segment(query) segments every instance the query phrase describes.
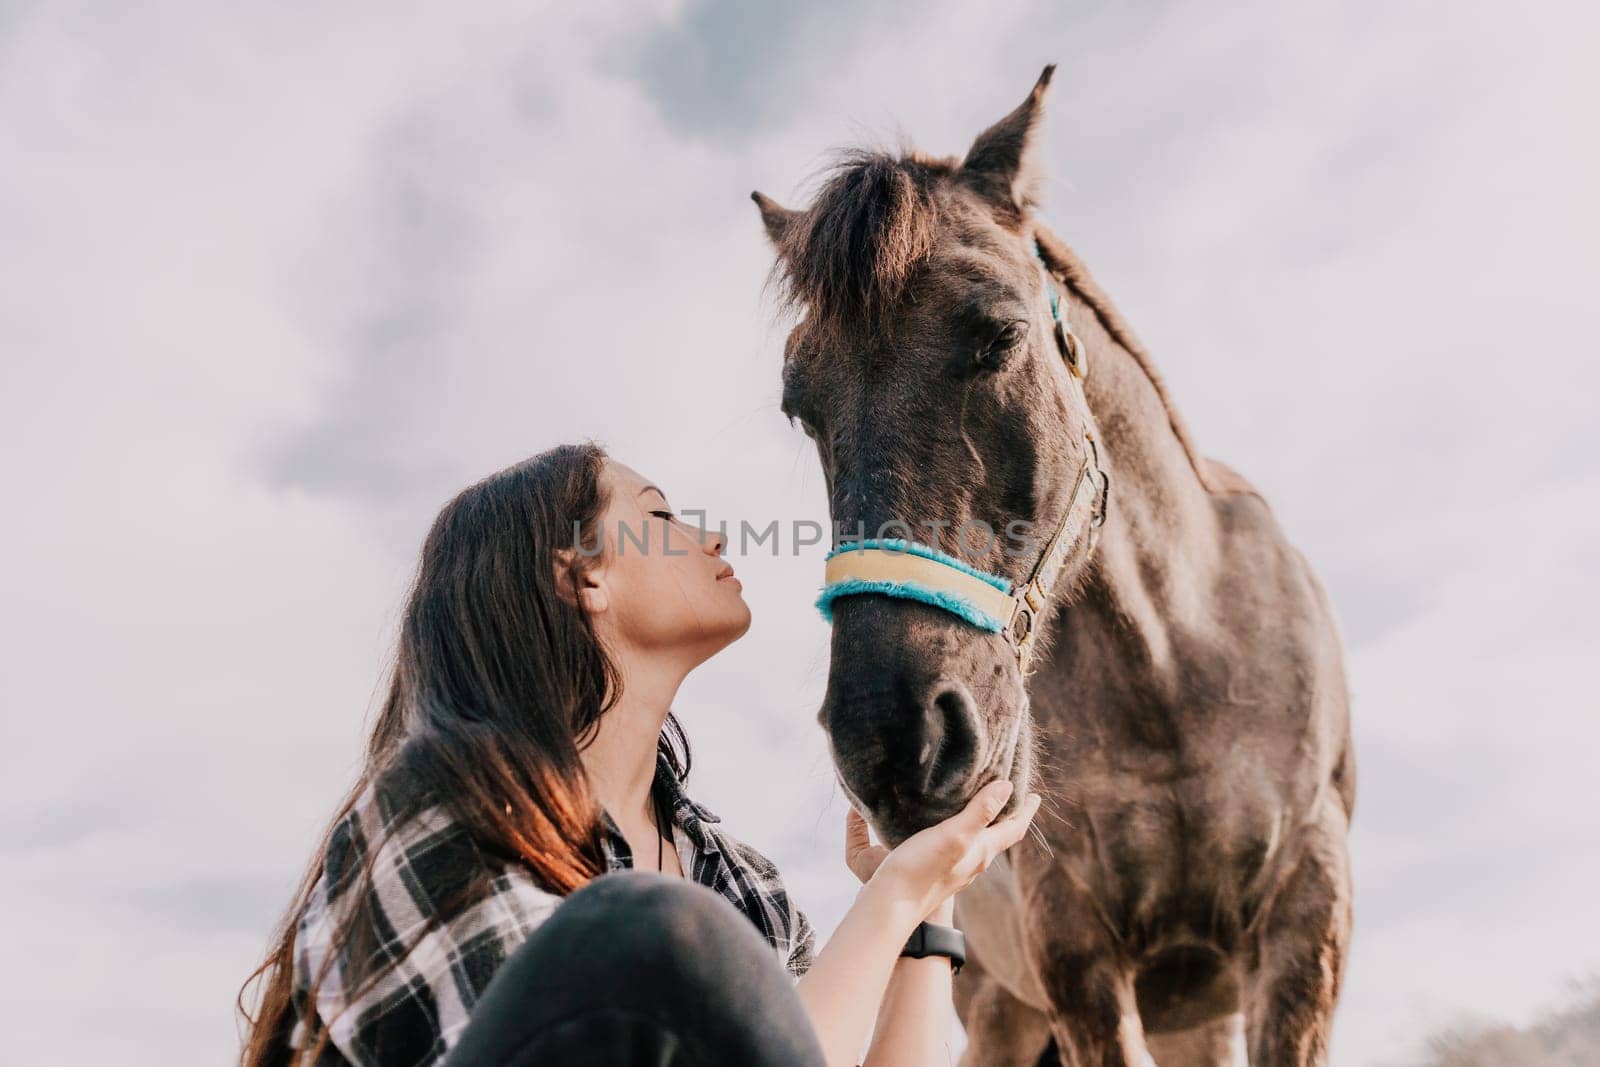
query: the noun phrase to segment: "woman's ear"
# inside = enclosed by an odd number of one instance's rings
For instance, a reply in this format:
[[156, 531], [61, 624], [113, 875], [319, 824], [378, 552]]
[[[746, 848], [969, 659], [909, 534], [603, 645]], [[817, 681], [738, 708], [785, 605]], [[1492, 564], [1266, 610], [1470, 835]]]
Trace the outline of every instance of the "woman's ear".
[[603, 561], [592, 556], [581, 555], [575, 548], [566, 547], [555, 550], [555, 586], [557, 594], [566, 603], [581, 607], [589, 615], [603, 614], [609, 608], [609, 592], [606, 582], [607, 574]]

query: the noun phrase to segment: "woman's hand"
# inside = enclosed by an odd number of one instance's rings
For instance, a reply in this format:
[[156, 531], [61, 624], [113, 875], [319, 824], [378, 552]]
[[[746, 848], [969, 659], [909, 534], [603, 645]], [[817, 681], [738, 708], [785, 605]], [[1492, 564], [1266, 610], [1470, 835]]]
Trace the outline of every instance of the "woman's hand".
[[869, 826], [864, 818], [852, 805], [846, 812], [845, 856], [847, 865], [863, 885], [869, 881], [884, 859], [890, 855], [890, 850], [883, 845], [871, 843]]
[[910, 837], [894, 850], [871, 844], [866, 820], [852, 808], [846, 816], [846, 860], [852, 871], [863, 883], [887, 884], [895, 895], [910, 902], [918, 916], [931, 912], [973, 882], [990, 864], [995, 856], [1022, 839], [1040, 802], [1040, 796], [1034, 792], [1007, 818], [991, 825], [1014, 788], [1008, 780], [998, 779], [977, 792], [963, 811]]
[[[916, 962], [899, 957], [906, 940], [921, 919], [951, 926], [949, 899], [986, 869], [996, 854], [1022, 838], [1040, 799], [1033, 793], [1014, 815], [990, 826], [1011, 793], [1010, 782], [998, 781], [982, 788], [962, 812], [913, 836], [892, 851], [871, 843], [866, 821], [852, 811], [846, 821], [846, 862], [866, 885], [796, 987], [821, 1042], [829, 1065], [855, 1064], [897, 966], [915, 967]], [[918, 967], [910, 992], [898, 998], [888, 1014], [917, 1033], [916, 1049], [904, 1062], [931, 1062], [922, 1052], [927, 1035], [943, 1033], [951, 989], [948, 967], [938, 981], [939, 966]], [[907, 1012], [908, 996], [928, 1009]], [[890, 1051], [905, 1047], [896, 1039], [890, 1041]], [[935, 1011], [934, 1002], [943, 1005], [943, 1013]]]

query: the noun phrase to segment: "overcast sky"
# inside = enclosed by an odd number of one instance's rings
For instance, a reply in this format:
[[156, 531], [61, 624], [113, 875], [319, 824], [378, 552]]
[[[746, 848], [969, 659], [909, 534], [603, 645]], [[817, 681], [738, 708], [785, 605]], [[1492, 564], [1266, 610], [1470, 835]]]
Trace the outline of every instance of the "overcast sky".
[[[1354, 840], [1358, 928], [1334, 1045], [1340, 1067], [1405, 1063], [1427, 1029], [1468, 1016], [1524, 1020], [1600, 964], [1600, 811], [1595, 803], [1600, 576], [1600, 371], [1592, 312], [1600, 269], [1594, 6], [1573, 4], [746, 3], [411, 5], [0, 2], [0, 466], [6, 485], [0, 822], [3, 1029], [15, 1062], [218, 1064], [236, 1047], [231, 1004], [354, 766], [418, 544], [436, 508], [464, 483], [557, 442], [593, 436], [668, 490], [675, 505], [750, 520], [827, 518], [810, 444], [777, 413], [782, 329], [761, 289], [771, 259], [748, 191], [799, 204], [830, 147], [905, 134], [925, 150], [955, 154], [1024, 96], [1045, 62], [1060, 62], [1046, 129], [1046, 209], [1150, 347], [1201, 447], [1252, 478], [1330, 587], [1348, 638], [1360, 780]], [[736, 559], [757, 619], [747, 638], [692, 677], [676, 706], [696, 748], [693, 792], [777, 862], [825, 933], [855, 892], [839, 849], [843, 811], [815, 715], [826, 674], [826, 627], [811, 607], [821, 553]]]

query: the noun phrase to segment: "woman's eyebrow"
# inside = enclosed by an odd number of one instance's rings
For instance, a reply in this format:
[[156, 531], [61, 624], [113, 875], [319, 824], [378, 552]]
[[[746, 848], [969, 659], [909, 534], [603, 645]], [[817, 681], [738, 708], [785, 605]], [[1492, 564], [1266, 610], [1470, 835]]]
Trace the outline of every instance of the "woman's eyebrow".
[[660, 489], [653, 485], [648, 485], [639, 491], [638, 496], [642, 496], [650, 492], [654, 492], [658, 495], [665, 501], [667, 498], [665, 493]]

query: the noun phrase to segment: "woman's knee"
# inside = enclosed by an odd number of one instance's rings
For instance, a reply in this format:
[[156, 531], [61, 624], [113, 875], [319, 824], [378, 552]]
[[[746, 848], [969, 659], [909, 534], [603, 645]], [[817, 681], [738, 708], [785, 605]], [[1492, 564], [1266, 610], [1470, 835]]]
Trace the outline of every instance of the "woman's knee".
[[631, 870], [607, 873], [572, 893], [503, 964], [479, 1008], [490, 1018], [512, 1021], [486, 1024], [491, 1037], [479, 1036], [475, 1047], [492, 1048], [493, 1055], [476, 1055], [469, 1063], [507, 1062], [497, 1051], [507, 1040], [525, 1041], [567, 1021], [594, 1015], [645, 1022], [685, 1043], [690, 1063], [822, 1063], [821, 1052], [785, 969], [750, 919], [718, 893], [682, 878]]
[[493, 1041], [480, 1035], [475, 1046], [490, 1047], [493, 1055], [476, 1055], [468, 1063], [506, 1062], [493, 1058], [507, 1041], [555, 1040], [553, 1028], [597, 1014], [650, 1025], [681, 1040], [691, 1063], [822, 1063], [821, 1052], [786, 972], [752, 921], [718, 893], [688, 880], [645, 871], [607, 872], [571, 894], [503, 965], [480, 1006], [487, 1016], [512, 1022], [487, 1024]]
[[635, 951], [668, 954], [761, 950], [765, 944], [750, 921], [721, 895], [692, 881], [651, 871], [625, 870], [605, 873], [570, 895], [552, 918], [565, 918], [592, 930], [594, 936], [625, 937]]

